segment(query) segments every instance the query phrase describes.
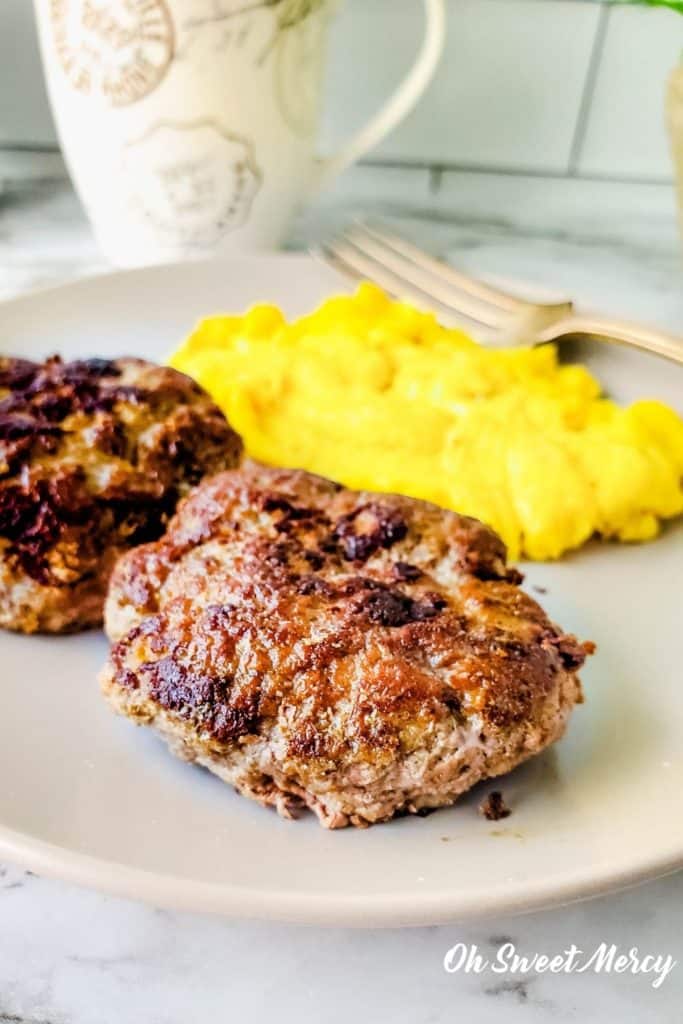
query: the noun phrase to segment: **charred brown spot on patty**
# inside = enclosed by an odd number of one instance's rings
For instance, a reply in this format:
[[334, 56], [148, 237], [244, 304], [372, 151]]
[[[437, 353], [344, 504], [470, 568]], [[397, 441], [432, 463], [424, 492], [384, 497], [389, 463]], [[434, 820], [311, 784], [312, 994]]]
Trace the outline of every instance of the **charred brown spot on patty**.
[[19, 358], [0, 357], [0, 389], [8, 389], [12, 391], [20, 391], [28, 388], [39, 371], [40, 365], [31, 361]]
[[100, 621], [108, 577], [116, 557], [131, 546], [158, 538], [180, 498], [205, 475], [237, 464], [242, 445], [220, 412], [194, 382], [175, 371], [136, 359], [83, 359], [65, 363], [57, 356], [39, 364], [0, 356], [0, 625], [11, 629], [57, 631], [95, 625]]
[[5, 475], [16, 472], [30, 456], [32, 452], [40, 451], [46, 454], [53, 453], [59, 448], [59, 439], [64, 435], [61, 427], [36, 419], [25, 413], [6, 413], [0, 413], [0, 479]]
[[414, 582], [421, 577], [422, 572], [419, 568], [408, 563], [398, 561], [393, 565], [392, 570], [393, 574], [397, 580], [403, 581]]
[[25, 367], [18, 375], [8, 371], [10, 394], [3, 399], [0, 407], [2, 411], [28, 413], [46, 423], [57, 424], [77, 412], [91, 413], [98, 410], [109, 411], [118, 400], [139, 401], [144, 398], [144, 392], [135, 388], [110, 386], [111, 382], [103, 379], [120, 377], [120, 371], [112, 361], [98, 360], [81, 360], [65, 364], [59, 357], [53, 357], [44, 364], [35, 364], [31, 373]]
[[273, 512], [277, 511], [283, 513], [280, 522], [285, 520], [294, 521], [315, 518], [317, 510], [298, 506], [293, 504], [291, 500], [280, 494], [274, 493], [268, 493], [261, 499], [260, 506], [267, 512]]
[[370, 502], [339, 518], [335, 524], [333, 536], [341, 545], [346, 560], [364, 562], [380, 549], [388, 549], [407, 535], [408, 528], [400, 513], [386, 504], [377, 501]]
[[50, 570], [47, 554], [70, 528], [84, 527], [93, 514], [94, 505], [87, 495], [83, 471], [76, 468], [69, 471], [62, 471], [50, 478], [38, 479], [28, 486], [10, 485], [0, 488], [0, 536], [9, 542], [5, 555], [10, 561], [15, 560], [24, 572], [39, 583], [60, 586], [60, 581]]
[[141, 667], [141, 672], [146, 681], [153, 699], [163, 708], [179, 713], [192, 722], [196, 728], [208, 732], [217, 742], [226, 742], [248, 734], [254, 730], [258, 723], [258, 702], [255, 694], [248, 694], [244, 700], [228, 703], [225, 698], [226, 682], [220, 679], [197, 675], [190, 672], [169, 655], [160, 660]]
[[153, 724], [186, 757], [196, 759], [247, 795], [287, 811], [292, 801], [306, 803], [326, 826], [363, 825], [448, 804], [477, 781], [506, 771], [558, 738], [582, 692], [575, 671], [589, 650], [550, 622], [540, 606], [517, 586], [500, 541], [480, 523], [411, 499], [353, 492], [308, 474], [249, 465], [204, 481], [180, 506], [163, 539], [130, 552], [116, 567], [107, 604], [106, 626], [113, 644], [102, 687], [116, 708], [136, 720]]
[[400, 627], [412, 622], [420, 622], [434, 617], [447, 606], [447, 601], [438, 595], [428, 594], [418, 600], [400, 591], [387, 588], [372, 591], [359, 602], [357, 608], [366, 614], [371, 621], [390, 627]]

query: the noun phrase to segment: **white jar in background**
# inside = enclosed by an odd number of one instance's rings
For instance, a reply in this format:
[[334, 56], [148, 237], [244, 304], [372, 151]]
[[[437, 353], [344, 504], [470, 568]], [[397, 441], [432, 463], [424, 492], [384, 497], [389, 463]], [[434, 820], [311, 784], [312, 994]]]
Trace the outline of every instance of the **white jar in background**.
[[683, 61], [675, 70], [669, 80], [667, 104], [667, 113], [675, 171], [681, 229], [683, 235]]

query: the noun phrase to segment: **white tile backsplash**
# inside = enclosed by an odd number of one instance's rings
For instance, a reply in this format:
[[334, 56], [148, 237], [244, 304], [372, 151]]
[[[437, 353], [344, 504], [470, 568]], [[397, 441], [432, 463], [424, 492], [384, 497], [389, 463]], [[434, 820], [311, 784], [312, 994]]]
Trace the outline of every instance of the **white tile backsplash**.
[[[437, 164], [466, 165], [563, 172], [567, 165], [598, 15], [597, 6], [565, 0], [449, 0], [448, 36], [443, 61], [436, 77], [418, 108], [378, 149], [373, 158], [406, 161], [418, 159]], [[330, 98], [324, 133], [325, 145], [336, 143], [377, 109], [407, 67], [420, 40], [422, 28], [421, 4], [413, 0], [393, 0], [392, 4], [375, 0], [347, 0], [332, 40], [328, 90]]]
[[56, 143], [56, 135], [48, 103], [41, 67], [31, 0], [0, 0], [0, 143], [49, 145]]
[[667, 78], [683, 50], [683, 17], [671, 11], [661, 10], [655, 12], [634, 7], [614, 8], [609, 11], [609, 24], [589, 116], [584, 143], [578, 166], [579, 172], [606, 175], [639, 175], [645, 177], [669, 176], [669, 149], [664, 120], [664, 101]]
[[[675, 196], [669, 184], [634, 184], [626, 182], [459, 171], [444, 172], [437, 188], [430, 188], [424, 169], [414, 167], [361, 165], [350, 169], [316, 199], [316, 203], [299, 220], [299, 233], [294, 240], [298, 245], [334, 236], [355, 218], [376, 217], [414, 221], [416, 228], [425, 234], [417, 241], [438, 248], [441, 239], [451, 236], [455, 223], [464, 239], [470, 230], [473, 248], [483, 236], [522, 238], [531, 245], [537, 240], [591, 250], [597, 247], [617, 249], [621, 246], [640, 247], [652, 266], [656, 262], [658, 249], [678, 253], [680, 245], [675, 216]], [[508, 274], [516, 271], [513, 265], [508, 267]]]
[[[589, 0], [449, 0], [448, 39], [443, 64], [419, 107], [373, 155], [371, 160], [423, 166], [470, 167], [557, 175], [569, 173], [572, 145], [587, 84], [589, 62], [595, 43], [600, 7]], [[628, 8], [612, 9], [586, 121], [571, 166], [580, 175], [664, 180], [670, 177], [670, 163], [663, 121], [663, 84], [683, 47], [683, 17], [660, 10]], [[422, 17], [420, 0], [345, 0], [332, 39], [327, 108], [321, 142], [323, 149], [334, 148], [378, 108], [409, 66], [422, 34]], [[54, 145], [55, 136], [40, 69], [30, 0], [0, 0], [0, 145]]]

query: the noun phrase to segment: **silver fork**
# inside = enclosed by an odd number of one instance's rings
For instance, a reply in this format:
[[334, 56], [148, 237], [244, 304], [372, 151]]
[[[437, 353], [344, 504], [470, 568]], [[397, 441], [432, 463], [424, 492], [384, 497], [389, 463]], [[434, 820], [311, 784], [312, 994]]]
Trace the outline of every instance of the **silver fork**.
[[359, 223], [349, 228], [341, 237], [321, 246], [318, 252], [338, 271], [357, 280], [373, 281], [394, 297], [409, 300], [419, 307], [431, 309], [446, 326], [462, 326], [465, 320], [480, 336], [483, 331], [487, 341], [500, 345], [536, 345], [584, 336], [612, 343], [618, 343], [656, 354], [683, 365], [683, 337], [629, 322], [576, 314], [572, 302], [537, 303], [519, 298], [503, 290], [473, 278], [434, 258], [406, 240], [382, 228]]

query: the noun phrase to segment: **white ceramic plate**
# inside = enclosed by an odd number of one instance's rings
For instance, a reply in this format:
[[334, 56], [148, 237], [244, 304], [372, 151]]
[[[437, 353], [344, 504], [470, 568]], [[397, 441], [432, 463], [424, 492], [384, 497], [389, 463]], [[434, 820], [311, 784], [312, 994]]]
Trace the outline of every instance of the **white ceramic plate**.
[[[653, 544], [629, 547], [595, 543], [559, 563], [528, 565], [527, 585], [547, 588], [541, 600], [563, 627], [600, 646], [583, 675], [588, 702], [574, 714], [568, 734], [559, 745], [498, 783], [514, 814], [496, 825], [478, 815], [476, 806], [491, 786], [480, 787], [454, 808], [361, 831], [324, 832], [310, 815], [292, 824], [238, 796], [208, 773], [174, 760], [156, 737], [109, 713], [94, 679], [107, 650], [103, 637], [95, 633], [63, 639], [0, 635], [0, 854], [36, 870], [161, 905], [316, 923], [378, 925], [437, 923], [468, 915], [527, 909], [583, 897], [668, 872], [683, 864], [683, 529], [680, 521]], [[345, 284], [308, 258], [279, 256], [218, 264], [165, 267], [98, 278], [22, 298], [0, 307], [0, 343], [4, 351], [34, 358], [57, 350], [68, 356], [132, 354], [161, 359], [203, 314], [242, 308], [264, 298], [299, 314]], [[580, 352], [620, 400], [651, 394], [681, 405], [683, 370], [655, 359], [595, 345]]]

